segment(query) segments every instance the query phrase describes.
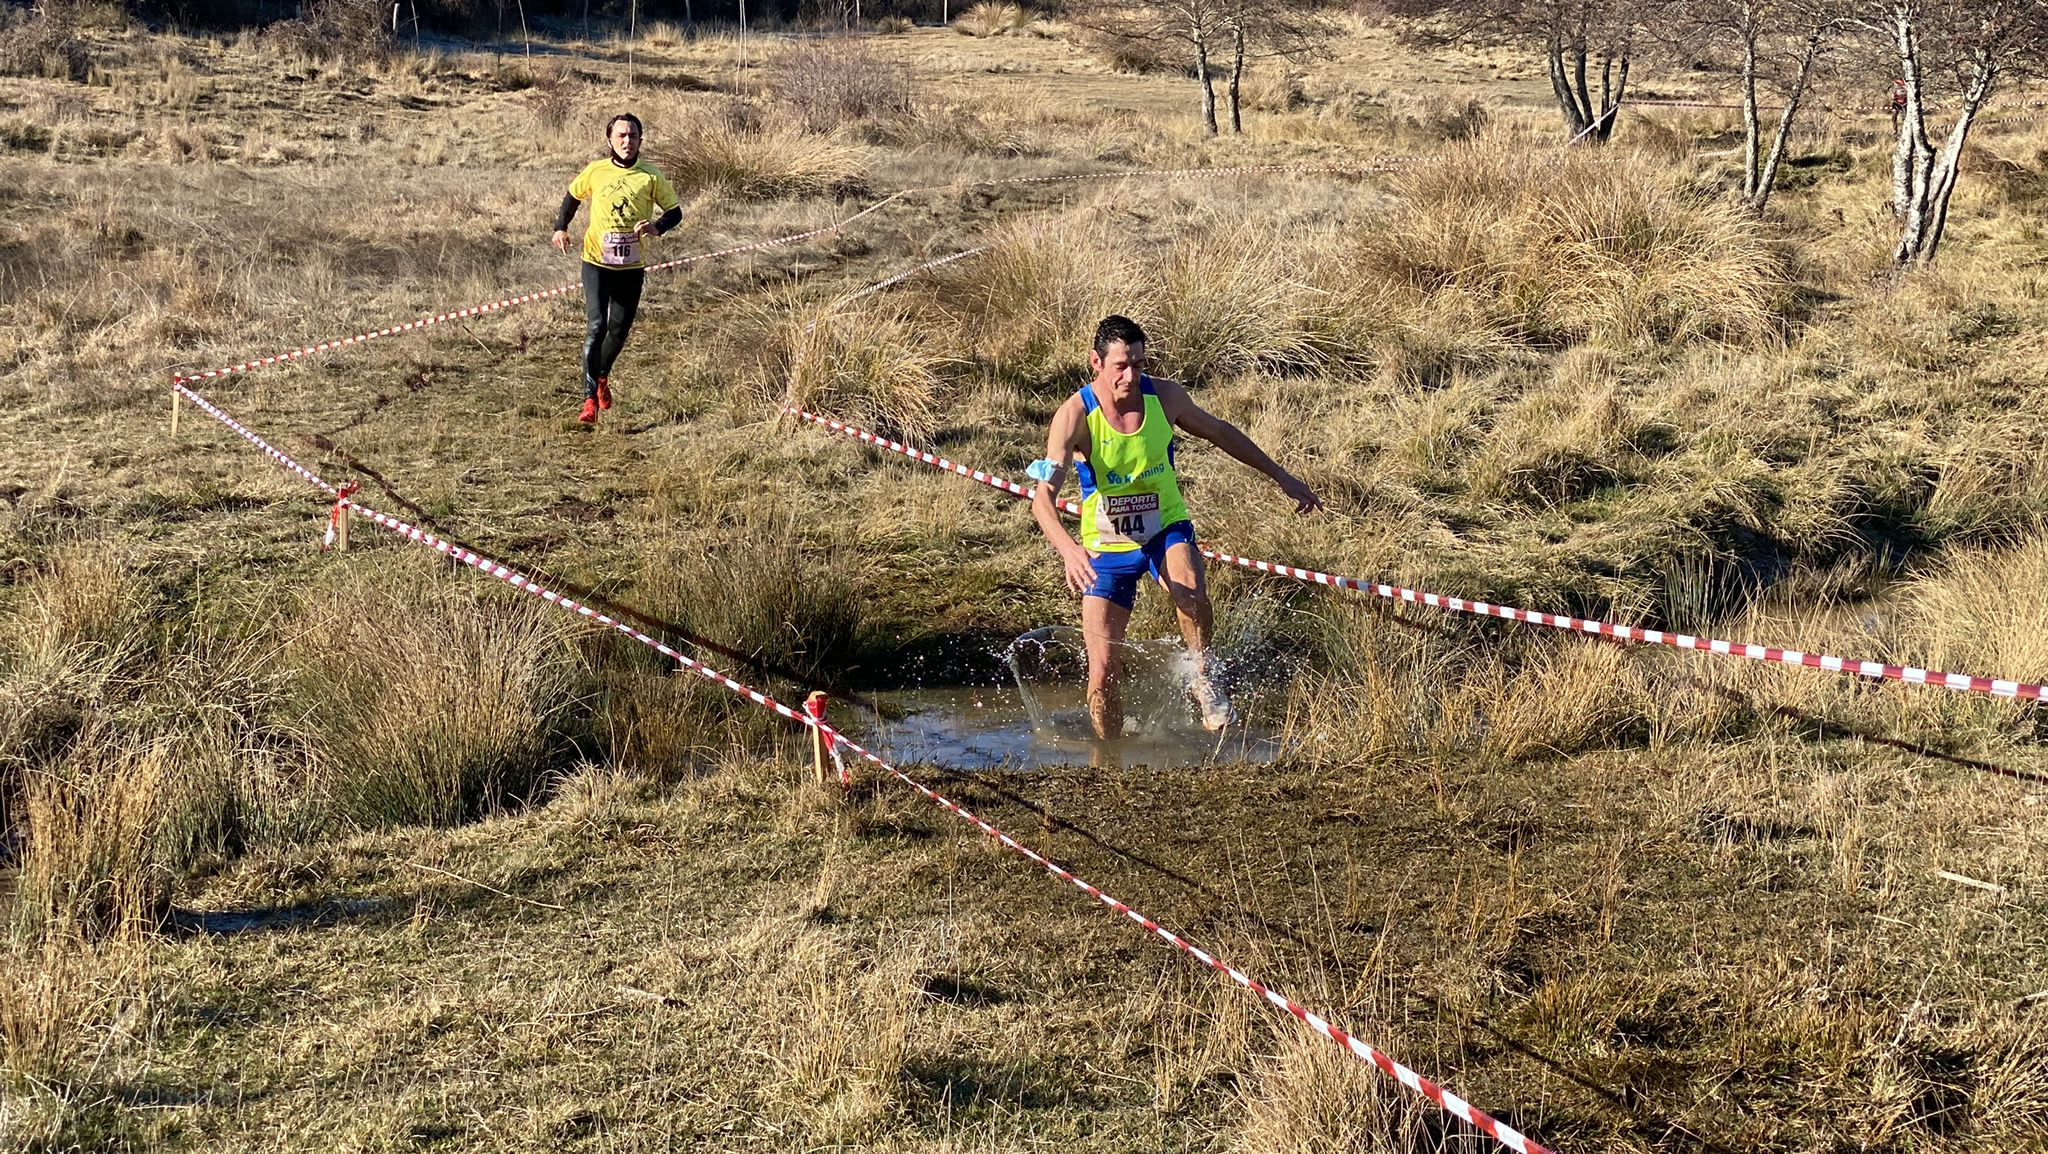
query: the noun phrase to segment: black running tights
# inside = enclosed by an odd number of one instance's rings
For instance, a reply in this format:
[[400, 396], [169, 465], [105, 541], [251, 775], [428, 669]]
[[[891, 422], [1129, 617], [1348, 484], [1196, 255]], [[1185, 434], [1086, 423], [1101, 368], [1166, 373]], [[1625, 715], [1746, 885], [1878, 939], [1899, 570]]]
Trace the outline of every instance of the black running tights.
[[608, 377], [623, 347], [635, 318], [646, 270], [605, 268], [585, 261], [582, 266], [582, 283], [587, 323], [587, 333], [583, 359], [585, 396], [595, 396], [598, 378]]

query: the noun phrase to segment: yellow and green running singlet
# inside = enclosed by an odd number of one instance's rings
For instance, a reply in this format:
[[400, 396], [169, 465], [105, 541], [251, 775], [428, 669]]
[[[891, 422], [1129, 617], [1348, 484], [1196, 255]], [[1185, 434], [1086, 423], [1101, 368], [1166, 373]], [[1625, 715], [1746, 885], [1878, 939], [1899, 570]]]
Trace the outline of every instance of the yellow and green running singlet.
[[604, 268], [633, 269], [645, 267], [641, 239], [634, 226], [655, 216], [654, 205], [665, 211], [676, 208], [680, 202], [668, 180], [642, 158], [630, 168], [623, 168], [607, 158], [590, 163], [572, 181], [567, 192], [590, 206], [589, 222], [582, 245], [582, 260]]
[[1091, 553], [1124, 552], [1138, 549], [1163, 529], [1188, 518], [1175, 471], [1173, 430], [1150, 379], [1141, 376], [1140, 385], [1144, 406], [1144, 420], [1136, 433], [1124, 434], [1112, 428], [1089, 386], [1079, 391], [1085, 405], [1090, 448], [1086, 459], [1076, 466], [1082, 490], [1081, 543]]

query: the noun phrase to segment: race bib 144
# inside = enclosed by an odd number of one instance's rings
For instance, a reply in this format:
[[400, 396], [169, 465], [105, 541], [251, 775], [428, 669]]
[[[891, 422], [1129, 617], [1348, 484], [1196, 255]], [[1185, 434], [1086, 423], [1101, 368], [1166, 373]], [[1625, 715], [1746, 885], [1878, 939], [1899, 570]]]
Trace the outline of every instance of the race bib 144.
[[1160, 496], [1156, 492], [1120, 495], [1103, 495], [1097, 513], [1097, 534], [1100, 543], [1142, 545], [1160, 531]]

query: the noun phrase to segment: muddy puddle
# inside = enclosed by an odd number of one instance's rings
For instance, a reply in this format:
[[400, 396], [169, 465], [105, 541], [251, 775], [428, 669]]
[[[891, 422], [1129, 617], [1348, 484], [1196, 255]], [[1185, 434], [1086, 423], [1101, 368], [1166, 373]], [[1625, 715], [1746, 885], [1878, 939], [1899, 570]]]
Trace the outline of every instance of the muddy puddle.
[[1115, 767], [1273, 762], [1281, 750], [1276, 733], [1260, 723], [1263, 703], [1256, 685], [1234, 684], [1226, 666], [1219, 675], [1243, 720], [1217, 733], [1205, 732], [1185, 691], [1189, 672], [1185, 651], [1177, 640], [1139, 641], [1123, 646], [1125, 731], [1120, 740], [1098, 741], [1093, 737], [1085, 705], [1086, 663], [1078, 629], [1055, 627], [1023, 635], [1004, 654], [1011, 674], [1007, 683], [975, 687], [925, 687], [874, 694], [884, 714], [858, 724], [884, 757], [899, 763], [925, 762], [958, 769], [1023, 770], [1060, 765]]

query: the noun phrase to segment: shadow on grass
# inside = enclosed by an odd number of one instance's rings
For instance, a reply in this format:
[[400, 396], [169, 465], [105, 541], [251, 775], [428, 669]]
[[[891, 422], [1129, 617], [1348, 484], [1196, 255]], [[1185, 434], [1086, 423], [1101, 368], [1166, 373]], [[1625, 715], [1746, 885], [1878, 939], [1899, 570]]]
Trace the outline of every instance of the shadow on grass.
[[977, 1110], [1004, 1107], [1027, 1109], [1104, 1109], [1111, 1103], [1087, 1088], [1072, 1085], [1044, 1064], [1027, 1058], [1003, 1059], [975, 1054], [957, 1054], [912, 1059], [905, 1064], [905, 1076], [910, 1085], [931, 1101], [941, 1105], [952, 1115], [973, 1115]]
[[[1642, 1089], [1629, 1084], [1616, 1089], [1579, 1072], [1564, 1060], [1543, 1051], [1464, 1006], [1454, 1007], [1427, 991], [1390, 976], [1389, 983], [1400, 994], [1421, 1003], [1446, 1020], [1466, 1022], [1507, 1049], [1598, 1097], [1628, 1122], [1637, 1135], [1656, 1149], [1714, 1154], [1736, 1154], [1735, 1149], [1689, 1131], [1679, 1120], [1642, 1101]], [[1293, 925], [1236, 903], [1235, 898], [1140, 852], [1121, 847], [985, 777], [972, 777], [940, 769], [941, 780], [960, 791], [952, 796], [964, 804], [976, 790], [983, 790], [1038, 816], [1046, 833], [1066, 831], [1120, 860], [1185, 887], [1242, 916], [1248, 922], [1322, 958], [1327, 947]], [[1508, 1110], [1493, 1115], [1502, 1121], [1522, 1129], [1518, 1112]], [[969, 807], [983, 812], [979, 804]]]
[[366, 898], [327, 898], [283, 905], [263, 906], [234, 910], [208, 911], [172, 909], [166, 924], [167, 931], [182, 935], [224, 935], [331, 926], [354, 923], [383, 926], [411, 919], [418, 899], [382, 896]]

